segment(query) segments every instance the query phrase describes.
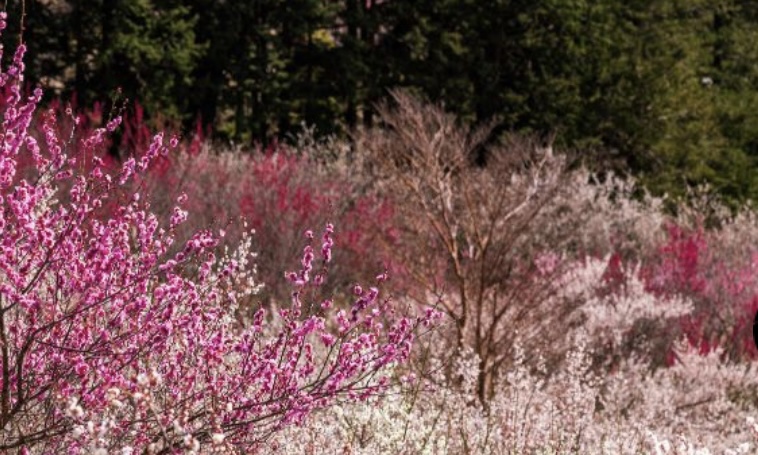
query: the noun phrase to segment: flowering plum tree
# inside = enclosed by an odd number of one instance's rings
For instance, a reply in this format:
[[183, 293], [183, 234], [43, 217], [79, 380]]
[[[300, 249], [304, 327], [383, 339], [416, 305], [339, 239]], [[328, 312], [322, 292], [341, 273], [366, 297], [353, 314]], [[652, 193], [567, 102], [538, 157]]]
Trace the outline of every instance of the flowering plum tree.
[[477, 391], [482, 404], [493, 394], [498, 374], [507, 368], [513, 350], [516, 332], [520, 331], [529, 352], [535, 352], [534, 347], [551, 343], [562, 334], [556, 328], [576, 306], [576, 302], [556, 303], [557, 283], [567, 263], [559, 256], [561, 242], [542, 239], [534, 233], [545, 231], [549, 223], [558, 224], [558, 217], [545, 217], [546, 209], [566, 185], [569, 175], [564, 157], [535, 146], [531, 141], [515, 140], [489, 152], [486, 167], [476, 163], [478, 150], [484, 147], [492, 128], [469, 129], [440, 107], [427, 105], [405, 92], [392, 92], [394, 105], [382, 105], [379, 110], [384, 129], [368, 132], [361, 143], [377, 176], [377, 185], [390, 189], [398, 217], [402, 222], [400, 244], [405, 246], [396, 253], [417, 291], [411, 296], [420, 302], [437, 301], [454, 323], [455, 350], [472, 349], [480, 360]]
[[[290, 424], [301, 424], [311, 411], [343, 401], [368, 398], [387, 387], [392, 366], [408, 358], [415, 332], [440, 316], [431, 308], [417, 316], [394, 309], [391, 300], [380, 298], [378, 288], [354, 288], [356, 302], [347, 310], [320, 294], [334, 243], [334, 228], [328, 224], [318, 245], [309, 230], [299, 272], [287, 274], [294, 288], [291, 306], [273, 311], [258, 307], [248, 324], [240, 319], [236, 304], [240, 297], [255, 292], [248, 241], [234, 252], [217, 256], [220, 236], [208, 230], [195, 233], [177, 250], [177, 229], [187, 218], [184, 195], [178, 198], [168, 221], [150, 213], [150, 204], [130, 184], [177, 143], [156, 134], [144, 155], [126, 160], [119, 169], [109, 169], [98, 156], [107, 135], [120, 125], [117, 117], [75, 145], [56, 131], [54, 114], [44, 116], [41, 138], [30, 133], [33, 115], [43, 93], [38, 89], [26, 99], [22, 94], [24, 45], [20, 45], [8, 70], [0, 74], [2, 125], [0, 129], [0, 256], [0, 451], [18, 450], [24, 453], [109, 453], [248, 452], [272, 434]], [[0, 12], [0, 30], [6, 26], [6, 15]], [[66, 152], [73, 147], [83, 152], [74, 157]]]

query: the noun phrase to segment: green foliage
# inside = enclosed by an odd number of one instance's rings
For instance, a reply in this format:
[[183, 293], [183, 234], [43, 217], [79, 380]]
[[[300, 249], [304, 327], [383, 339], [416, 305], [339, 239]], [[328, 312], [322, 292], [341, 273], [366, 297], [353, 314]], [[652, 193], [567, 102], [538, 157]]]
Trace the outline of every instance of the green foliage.
[[[195, 29], [198, 17], [180, 2], [172, 0], [70, 0], [72, 1], [26, 2], [24, 41], [30, 43], [29, 56], [32, 82], [39, 81], [66, 97], [76, 94], [80, 106], [88, 106], [95, 101], [107, 101], [118, 88], [129, 100], [137, 100], [152, 114], [175, 118], [192, 115], [188, 110], [187, 100], [192, 91], [193, 80], [191, 74], [198, 59], [208, 47], [195, 40]], [[18, 2], [11, 2], [9, 9], [19, 11], [22, 5]], [[20, 24], [10, 24], [18, 31]]]
[[187, 109], [185, 99], [192, 85], [191, 73], [205, 46], [195, 42], [194, 28], [198, 16], [191, 17], [187, 7], [166, 5], [162, 8], [157, 7], [161, 0], [133, 0], [126, 2], [114, 2], [110, 17], [111, 31], [97, 62], [105, 89], [115, 89], [111, 86], [115, 81], [131, 98], [137, 98], [151, 111], [177, 118]]
[[[758, 197], [758, 180], [753, 174], [758, 154], [758, 118], [753, 107], [758, 101], [758, 5], [750, 1], [588, 0], [417, 0], [412, 2], [372, 0], [187, 0], [72, 0], [64, 1], [27, 1], [25, 34], [30, 47], [29, 77], [51, 88], [73, 86], [82, 106], [111, 97], [115, 87], [121, 87], [128, 98], [146, 104], [148, 115], [160, 114], [183, 120], [188, 128], [198, 117], [221, 138], [266, 144], [289, 136], [304, 124], [315, 126], [317, 134], [343, 134], [356, 127], [373, 124], [376, 103], [385, 98], [389, 90], [402, 87], [440, 102], [464, 121], [483, 124], [496, 117], [500, 122], [495, 135], [517, 130], [556, 139], [557, 144], [585, 150], [584, 157], [595, 168], [637, 172], [652, 190], [677, 196], [687, 194], [686, 186], [707, 183], [732, 202]], [[17, 0], [7, 7], [21, 9]]]
[[656, 190], [678, 196], [684, 195], [688, 186], [708, 184], [732, 203], [758, 196], [758, 181], [752, 176], [755, 163], [756, 116], [752, 107], [756, 98], [756, 71], [753, 67], [758, 54], [747, 44], [758, 38], [758, 23], [743, 2], [731, 1], [716, 5], [709, 2], [692, 2], [676, 7], [664, 1], [656, 19], [657, 23], [648, 38], [657, 44], [658, 50], [652, 57], [649, 71], [655, 72], [659, 88], [650, 110], [659, 119], [661, 132], [650, 144], [652, 152], [645, 175], [647, 183]]

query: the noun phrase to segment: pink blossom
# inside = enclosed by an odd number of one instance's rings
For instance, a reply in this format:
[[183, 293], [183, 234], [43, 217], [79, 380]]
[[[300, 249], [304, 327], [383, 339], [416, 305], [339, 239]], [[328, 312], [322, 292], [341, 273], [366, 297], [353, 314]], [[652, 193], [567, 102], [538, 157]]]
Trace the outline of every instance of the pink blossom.
[[[226, 256], [217, 255], [219, 242], [210, 230], [198, 231], [182, 244], [176, 231], [191, 215], [180, 207], [188, 198], [180, 195], [167, 220], [150, 212], [150, 197], [130, 193], [126, 183], [143, 175], [162, 151], [163, 135], [156, 135], [141, 158], [130, 157], [113, 174], [121, 186], [112, 185], [101, 148], [108, 133], [118, 126], [118, 118], [79, 143], [82, 160], [79, 165], [59, 133], [54, 115], [42, 116], [43, 145], [32, 141], [29, 130], [41, 92], [24, 101], [21, 96], [23, 44], [0, 81], [5, 90], [0, 143], [0, 228], [0, 313], [5, 357], [10, 364], [0, 382], [0, 429], [0, 451], [33, 449], [42, 453], [96, 453], [107, 439], [107, 451], [166, 452], [227, 444], [250, 454], [273, 432], [304, 421], [312, 412], [351, 398], [356, 399], [379, 395], [388, 385], [383, 374], [388, 349], [394, 362], [407, 361], [414, 331], [421, 327], [425, 318], [395, 315], [391, 300], [379, 302], [380, 290], [372, 287], [358, 306], [378, 308], [392, 329], [377, 332], [374, 325], [348, 320], [345, 313], [318, 296], [319, 286], [308, 279], [312, 272], [324, 280], [332, 253], [334, 226], [328, 223], [322, 236], [323, 264], [316, 264], [310, 243], [302, 249], [301, 270], [289, 274], [294, 296], [291, 306], [268, 312], [259, 307], [247, 323], [238, 301], [254, 295], [252, 253], [244, 246]], [[334, 349], [334, 355], [319, 357], [314, 350], [319, 343]], [[54, 177], [67, 180], [71, 185], [54, 186]], [[173, 244], [182, 245], [181, 251], [171, 250]], [[98, 171], [85, 169], [92, 162]], [[29, 430], [41, 437], [28, 438]]]

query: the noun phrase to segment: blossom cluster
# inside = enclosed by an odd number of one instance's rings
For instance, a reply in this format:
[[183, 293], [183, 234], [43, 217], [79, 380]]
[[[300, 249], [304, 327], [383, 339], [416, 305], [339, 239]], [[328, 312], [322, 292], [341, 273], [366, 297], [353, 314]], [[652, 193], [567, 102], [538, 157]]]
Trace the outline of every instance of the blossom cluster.
[[437, 312], [399, 309], [376, 288], [358, 294], [359, 301], [348, 318], [342, 306], [316, 301], [325, 282], [335, 240], [335, 227], [327, 225], [319, 249], [313, 247], [314, 235], [308, 232], [289, 307], [240, 307], [240, 301], [258, 292], [248, 234], [235, 250], [220, 253], [222, 233], [207, 228], [183, 237], [178, 234], [189, 218], [186, 195], [178, 195], [164, 217], [151, 211], [150, 195], [135, 190], [146, 171], [178, 145], [176, 140], [156, 133], [143, 153], [128, 158], [114, 170], [99, 153], [109, 134], [119, 127], [120, 116], [80, 139], [74, 134], [59, 134], [54, 113], [42, 116], [41, 137], [31, 132], [42, 93], [38, 88], [28, 97], [22, 96], [24, 45], [20, 45], [9, 68], [0, 75], [2, 122], [0, 141], [0, 350], [2, 361], [0, 385], [0, 451], [19, 450], [23, 453], [211, 453], [247, 453], [287, 426], [303, 423], [313, 410], [380, 394], [393, 383], [385, 372], [408, 359], [416, 334], [440, 318]]

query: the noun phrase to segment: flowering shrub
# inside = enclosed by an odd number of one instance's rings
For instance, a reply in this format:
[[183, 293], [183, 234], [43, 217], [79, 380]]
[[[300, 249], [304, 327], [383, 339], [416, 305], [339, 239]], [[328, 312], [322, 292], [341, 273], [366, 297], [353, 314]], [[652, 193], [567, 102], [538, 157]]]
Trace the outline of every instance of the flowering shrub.
[[[42, 453], [91, 453], [248, 452], [289, 424], [302, 424], [312, 411], [345, 401], [371, 398], [391, 385], [389, 368], [408, 359], [415, 332], [439, 318], [431, 307], [418, 316], [396, 308], [389, 299], [382, 299], [378, 288], [354, 288], [354, 304], [346, 311], [320, 293], [332, 254], [334, 228], [328, 224], [319, 242], [308, 230], [299, 271], [290, 273], [292, 304], [274, 311], [257, 308], [247, 324], [237, 311], [238, 301], [259, 289], [253, 279], [249, 236], [235, 251], [218, 256], [219, 236], [210, 230], [199, 230], [180, 243], [176, 234], [188, 218], [186, 195], [179, 196], [165, 219], [150, 212], [150, 203], [129, 185], [139, 181], [152, 164], [178, 144], [157, 134], [143, 154], [128, 159], [112, 173], [97, 152], [121, 121], [118, 117], [73, 145], [75, 134], [60, 135], [50, 114], [41, 125], [41, 141], [29, 132], [42, 92], [38, 89], [25, 100], [21, 94], [24, 46], [20, 45], [8, 70], [0, 75], [0, 86], [7, 88], [0, 132], [0, 351], [2, 362], [0, 392], [0, 450]], [[80, 150], [75, 156], [67, 153], [71, 147]], [[3, 12], [0, 29], [6, 25]]]
[[694, 304], [693, 313], [680, 321], [681, 329], [691, 344], [705, 354], [720, 347], [722, 353], [733, 360], [754, 359], [758, 355], [752, 337], [751, 329], [754, 316], [758, 308], [758, 284], [756, 280], [756, 266], [758, 262], [758, 252], [748, 238], [738, 249], [730, 251], [725, 238], [731, 235], [729, 231], [735, 227], [727, 225], [723, 229], [706, 231], [700, 226], [688, 228], [675, 224], [670, 224], [667, 229], [668, 239], [649, 260], [644, 272], [647, 285], [650, 290], [660, 295], [680, 295], [689, 298]]
[[[347, 294], [355, 283], [370, 279], [386, 268], [391, 256], [373, 248], [375, 238], [391, 232], [391, 205], [381, 198], [360, 193], [358, 182], [330, 164], [320, 163], [308, 156], [298, 154], [281, 144], [266, 151], [248, 152], [228, 150], [215, 152], [206, 147], [195, 155], [184, 152], [168, 156], [169, 163], [161, 173], [148, 173], [143, 184], [145, 189], [151, 193], [158, 213], [170, 211], [168, 196], [180, 188], [189, 196], [188, 210], [197, 215], [188, 225], [188, 231], [216, 226], [226, 229], [226, 241], [232, 245], [240, 242], [241, 232], [237, 227], [242, 219], [256, 232], [253, 241], [259, 253], [259, 277], [266, 285], [262, 290], [262, 298], [273, 302], [287, 300], [290, 294], [289, 285], [282, 278], [281, 270], [297, 255], [297, 236], [310, 226], [335, 220], [341, 228], [339, 236], [341, 248], [335, 252], [335, 259], [331, 266], [332, 275], [340, 278], [326, 284], [328, 289]], [[393, 289], [399, 289], [401, 275], [393, 273]]]
[[[685, 304], [676, 310], [643, 289], [638, 276], [629, 271], [625, 275], [632, 289], [625, 297], [634, 310], [631, 316], [615, 297], [589, 305], [586, 310], [594, 319], [570, 332], [571, 346], [562, 362], [551, 373], [544, 360], [533, 362], [518, 343], [509, 369], [499, 380], [495, 393], [483, 407], [477, 399], [476, 386], [479, 361], [472, 351], [462, 352], [455, 360], [453, 371], [458, 380], [451, 382], [438, 352], [429, 370], [436, 373], [395, 389], [396, 393], [380, 398], [374, 407], [346, 405], [329, 409], [302, 428], [286, 430], [274, 439], [298, 454], [339, 453], [360, 454], [383, 453], [418, 454], [469, 453], [476, 454], [501, 453], [672, 454], [713, 453], [736, 454], [753, 453], [758, 446], [758, 427], [754, 427], [755, 407], [741, 394], [750, 394], [758, 383], [754, 367], [725, 363], [717, 350], [703, 356], [684, 339], [674, 347], [679, 361], [670, 367], [651, 372], [648, 360], [634, 356], [621, 358], [612, 374], [592, 367], [599, 348], [605, 348], [592, 341], [627, 331], [637, 318], [676, 316], [689, 308]], [[596, 288], [597, 275], [603, 273], [602, 260], [585, 267], [579, 265], [575, 275], [580, 283], [572, 292]]]
[[[184, 137], [172, 131], [175, 125], [165, 124], [163, 137], [176, 141], [177, 146], [167, 153], [154, 157], [139, 179], [126, 182], [130, 189], [150, 198], [151, 211], [159, 216], [170, 216], [176, 197], [183, 193], [189, 197], [184, 207], [194, 215], [176, 229], [176, 236], [183, 241], [195, 231], [205, 229], [224, 230], [226, 245], [237, 245], [248, 227], [256, 232], [251, 241], [259, 254], [258, 276], [265, 284], [258, 297], [268, 301], [289, 300], [290, 290], [281, 273], [298, 253], [299, 234], [312, 225], [323, 225], [328, 219], [340, 226], [340, 249], [335, 251], [335, 260], [331, 267], [333, 277], [325, 286], [331, 290], [348, 293], [354, 283], [372, 279], [377, 270], [394, 269], [392, 255], [373, 247], [379, 237], [391, 239], [394, 231], [391, 220], [394, 209], [386, 197], [365, 194], [363, 177], [350, 171], [348, 163], [334, 158], [344, 154], [345, 144], [332, 140], [322, 142], [312, 139], [312, 132], [306, 131], [298, 137], [295, 146], [275, 143], [264, 150], [250, 150], [215, 144], [205, 140], [205, 133], [198, 125], [193, 134]], [[122, 107], [120, 137], [105, 136], [99, 144], [85, 149], [80, 146], [107, 119], [101, 103], [95, 103], [91, 109], [78, 111], [75, 98], [70, 104], [54, 99], [46, 112], [36, 112], [29, 133], [40, 141], [44, 136], [41, 126], [49, 117], [51, 128], [61, 137], [68, 138], [65, 145], [68, 156], [76, 158], [81, 172], [92, 171], [91, 156], [96, 155], [103, 159], [102, 172], [117, 172], [121, 162], [131, 157], [138, 161], [151, 146], [155, 137], [143, 118], [143, 111], [139, 103]], [[391, 273], [395, 292], [406, 289], [402, 273]], [[107, 214], [117, 206], [109, 205], [102, 213]], [[20, 168], [29, 169], [31, 163], [27, 162]]]

